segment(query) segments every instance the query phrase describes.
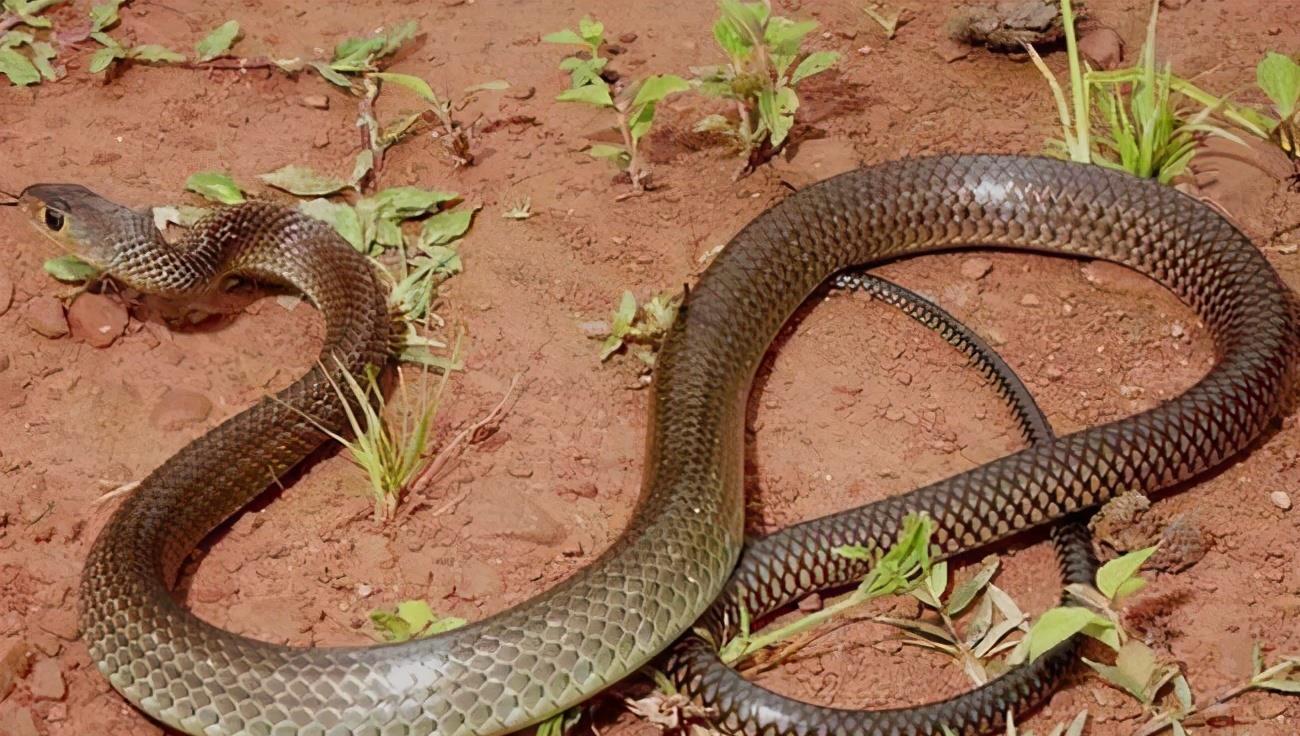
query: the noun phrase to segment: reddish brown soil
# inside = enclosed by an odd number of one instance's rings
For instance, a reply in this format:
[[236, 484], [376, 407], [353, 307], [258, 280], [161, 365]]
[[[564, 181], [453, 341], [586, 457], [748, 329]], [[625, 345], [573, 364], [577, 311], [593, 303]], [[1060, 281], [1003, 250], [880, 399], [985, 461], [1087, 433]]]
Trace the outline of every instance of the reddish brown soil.
[[[788, 160], [733, 183], [734, 161], [687, 132], [708, 105], [691, 95], [669, 101], [651, 143], [660, 191], [618, 203], [608, 168], [580, 152], [600, 115], [550, 101], [565, 81], [555, 67], [563, 51], [537, 40], [595, 8], [616, 36], [637, 33], [614, 66], [625, 73], [676, 72], [714, 60], [711, 5], [696, 2], [589, 4], [438, 2], [155, 3], [142, 0], [125, 11], [121, 34], [184, 49], [228, 16], [242, 21], [244, 54], [317, 55], [344, 36], [414, 16], [425, 33], [393, 66], [452, 90], [497, 77], [538, 91], [528, 100], [486, 95], [464, 113], [493, 120], [532, 115], [538, 123], [505, 125], [481, 138], [478, 166], [455, 172], [426, 137], [394, 148], [382, 184], [454, 188], [485, 207], [461, 246], [467, 270], [446, 285], [441, 314], [469, 330], [468, 370], [456, 376], [438, 428], [444, 439], [490, 410], [519, 373], [518, 397], [493, 437], [475, 446], [395, 524], [372, 523], [362, 477], [343, 455], [328, 456], [217, 535], [194, 563], [187, 602], [215, 624], [269, 640], [307, 644], [363, 643], [368, 610], [409, 598], [428, 598], [442, 612], [475, 619], [517, 603], [579, 569], [618, 535], [638, 495], [647, 402], [631, 357], [601, 365], [577, 323], [606, 317], [624, 287], [644, 296], [692, 281], [706, 253], [796, 186], [849, 166], [936, 151], [1036, 152], [1057, 122], [1043, 82], [1031, 65], [978, 50], [951, 62], [941, 14], [917, 18], [887, 42], [854, 2], [780, 3], [788, 14], [816, 17], [827, 30], [813, 45], [843, 52], [843, 63], [804, 91], [805, 144]], [[321, 327], [314, 312], [266, 300], [200, 329], [172, 330], [136, 307], [124, 335], [105, 348], [39, 335], [31, 326], [62, 288], [40, 271], [51, 250], [12, 209], [0, 214], [0, 389], [0, 653], [27, 642], [36, 666], [0, 704], [0, 733], [47, 734], [146, 734], [160, 731], [111, 692], [75, 637], [75, 586], [82, 559], [108, 511], [96, 501], [107, 489], [143, 476], [182, 444], [302, 372], [313, 360]], [[1019, 444], [995, 396], [936, 337], [863, 299], [835, 297], [809, 311], [774, 355], [753, 397], [752, 528], [762, 530], [897, 493], [996, 457]], [[222, 167], [244, 180], [292, 162], [344, 173], [355, 151], [354, 102], [316, 78], [135, 67], [107, 86], [86, 74], [87, 52], [74, 53], [68, 79], [26, 90], [0, 87], [4, 189], [55, 179], [83, 182], [120, 201], [143, 205], [177, 201], [186, 175]], [[967, 254], [928, 257], [883, 268], [888, 275], [930, 294], [995, 342], [1030, 384], [1062, 433], [1123, 416], [1168, 398], [1191, 384], [1212, 361], [1203, 331], [1174, 297], [1121, 269], [1050, 258], [992, 253], [992, 270], [980, 280], [960, 275]], [[1251, 641], [1262, 641], [1267, 656], [1300, 652], [1300, 575], [1293, 564], [1300, 541], [1300, 511], [1274, 507], [1268, 494], [1297, 487], [1300, 428], [1290, 419], [1248, 455], [1155, 506], [1165, 512], [1191, 511], [1213, 538], [1209, 556], [1185, 573], [1157, 576], [1143, 598], [1162, 615], [1151, 643], [1183, 663], [1195, 692], [1206, 699], [1248, 673]], [[901, 648], [890, 631], [862, 623], [840, 630], [762, 682], [789, 693], [840, 706], [898, 706], [966, 687], [960, 669], [936, 655]], [[1175, 68], [1221, 90], [1245, 88], [1263, 51], [1300, 48], [1292, 1], [1193, 0], [1163, 14], [1160, 47]], [[1220, 147], [1197, 162], [1196, 188], [1229, 211], [1293, 285], [1300, 285], [1295, 218], [1300, 199], [1268, 172], [1286, 168], [1266, 147], [1245, 155]], [[1141, 711], [1131, 700], [1082, 671], [1026, 725], [1042, 733], [1086, 707], [1095, 717], [1093, 736], [1133, 733]], [[1000, 583], [1028, 608], [1041, 611], [1058, 595], [1049, 549], [1040, 543], [1006, 546]], [[1218, 733], [1280, 735], [1298, 731], [1300, 703], [1279, 695], [1251, 694], [1225, 708]], [[1146, 2], [1095, 0], [1093, 14], [1137, 48], [1146, 18]], [[498, 213], [528, 195], [537, 216], [514, 223]], [[646, 735], [654, 728], [625, 715], [601, 726]], [[301, 105], [304, 95], [329, 96], [327, 112]], [[84, 11], [80, 3], [53, 16], [68, 23]]]

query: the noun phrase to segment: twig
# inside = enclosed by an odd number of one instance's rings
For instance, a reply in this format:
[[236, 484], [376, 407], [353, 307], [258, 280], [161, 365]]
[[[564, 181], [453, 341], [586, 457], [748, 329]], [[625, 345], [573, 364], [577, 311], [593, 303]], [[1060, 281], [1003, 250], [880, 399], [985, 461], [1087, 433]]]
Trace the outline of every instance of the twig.
[[206, 61], [182, 62], [174, 65], [182, 68], [202, 70], [229, 70], [276, 69], [280, 66], [268, 57], [222, 57]]
[[1165, 713], [1156, 717], [1134, 736], [1152, 736], [1170, 727], [1175, 720], [1180, 722], [1195, 714], [1214, 709], [1247, 692], [1261, 688], [1260, 684], [1295, 667], [1296, 663], [1289, 659], [1285, 659], [1278, 664], [1263, 670], [1246, 681], [1226, 690], [1205, 706], [1194, 705], [1186, 711]]

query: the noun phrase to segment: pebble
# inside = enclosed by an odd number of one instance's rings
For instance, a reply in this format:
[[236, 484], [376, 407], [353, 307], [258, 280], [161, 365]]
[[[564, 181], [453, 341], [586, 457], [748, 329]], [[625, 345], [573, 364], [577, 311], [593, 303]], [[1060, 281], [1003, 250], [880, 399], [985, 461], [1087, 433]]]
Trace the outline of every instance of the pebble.
[[1292, 505], [1292, 501], [1289, 495], [1284, 491], [1278, 490], [1270, 493], [1269, 497], [1271, 502], [1277, 507], [1285, 511], [1291, 509]]
[[905, 386], [910, 385], [913, 379], [912, 375], [909, 373], [904, 371], [900, 371], [895, 374], [896, 381]]
[[798, 605], [798, 609], [803, 612], [808, 613], [819, 611], [823, 608], [823, 601], [819, 594], [814, 593], [799, 601]]
[[30, 678], [30, 689], [33, 696], [36, 700], [42, 700], [61, 701], [66, 695], [66, 684], [58, 661], [54, 659], [41, 659], [32, 668]]
[[531, 86], [523, 86], [525, 87], [511, 88], [506, 94], [506, 96], [517, 100], [527, 100], [532, 98], [535, 93], [535, 87]]
[[328, 130], [322, 129], [315, 134], [313, 141], [313, 146], [317, 148], [326, 148], [330, 143], [330, 138]]
[[26, 322], [31, 329], [41, 335], [53, 339], [59, 338], [68, 334], [68, 325], [63, 306], [57, 299], [47, 296], [40, 296], [32, 299], [27, 303], [25, 313]]
[[1124, 44], [1118, 33], [1112, 29], [1104, 27], [1099, 27], [1084, 33], [1078, 41], [1078, 50], [1087, 59], [1092, 62], [1094, 68], [1106, 70], [1118, 68], [1123, 59]]
[[611, 335], [611, 327], [609, 323], [605, 321], [590, 321], [577, 324], [579, 331], [585, 336], [592, 339], [602, 339]]
[[631, 32], [625, 32], [618, 37], [619, 42], [625, 44], [630, 44], [636, 41], [638, 37], [638, 34]]
[[1185, 328], [1181, 323], [1175, 322], [1170, 329], [1171, 336], [1175, 338], [1179, 338], [1185, 335]]
[[962, 276], [970, 280], [978, 280], [983, 278], [991, 271], [993, 264], [990, 259], [976, 257], [965, 259], [960, 268], [960, 272]]
[[188, 389], [169, 388], [160, 398], [151, 413], [150, 420], [152, 425], [159, 429], [172, 431], [203, 422], [212, 411], [212, 402], [204, 395]]
[[67, 320], [72, 336], [96, 348], [106, 348], [125, 332], [128, 321], [127, 311], [121, 303], [101, 294], [83, 293], [74, 301], [67, 314]]
[[1041, 305], [1041, 299], [1036, 294], [1030, 293], [1025, 293], [1020, 300], [1020, 305], [1031, 307], [1036, 307]]
[[306, 95], [301, 98], [301, 103], [307, 107], [321, 110], [325, 110], [329, 109], [329, 98], [325, 95], [322, 94], [318, 95]]
[[14, 284], [5, 271], [0, 271], [0, 315], [5, 314], [8, 310], [12, 303], [14, 292]]

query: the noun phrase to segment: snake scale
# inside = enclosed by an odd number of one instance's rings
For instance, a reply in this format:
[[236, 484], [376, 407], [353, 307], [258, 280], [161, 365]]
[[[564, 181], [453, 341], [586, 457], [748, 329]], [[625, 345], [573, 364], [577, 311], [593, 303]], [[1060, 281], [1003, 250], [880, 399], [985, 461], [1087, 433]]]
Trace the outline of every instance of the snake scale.
[[[322, 223], [267, 203], [253, 203], [218, 211], [176, 246], [165, 245], [147, 217], [69, 185], [30, 186], [20, 198], [39, 226], [120, 280], [140, 290], [185, 297], [232, 273], [297, 288], [321, 310], [328, 328], [319, 368], [192, 442], [150, 474], [112, 516], [91, 549], [81, 586], [83, 635], [96, 665], [128, 700], [158, 720], [192, 734], [495, 734], [524, 727], [585, 699], [652, 660], [704, 615], [702, 632], [725, 638], [741, 600], [755, 616], [799, 598], [805, 590], [853, 580], [862, 566], [828, 553], [841, 544], [886, 545], [908, 512], [927, 512], [936, 524], [935, 540], [945, 555], [968, 550], [1096, 505], [1123, 490], [1155, 491], [1189, 478], [1247, 447], [1277, 414], [1296, 354], [1297, 317], [1285, 286], [1249, 240], [1216, 212], [1175, 190], [1109, 170], [1040, 158], [965, 154], [911, 159], [865, 168], [807, 187], [758, 216], [715, 258], [690, 291], [657, 359], [641, 499], [624, 534], [589, 566], [547, 592], [487, 619], [430, 639], [385, 646], [313, 649], [271, 645], [217, 629], [187, 612], [169, 593], [181, 562], [203, 537], [326, 439], [304, 413], [331, 427], [343, 426], [342, 407], [324, 372], [359, 371], [386, 360], [391, 330], [382, 283], [368, 263]], [[1172, 290], [1203, 319], [1217, 351], [1214, 367], [1184, 394], [1142, 414], [1047, 441], [904, 495], [776, 532], [742, 557], [743, 424], [749, 387], [759, 361], [783, 323], [820, 283], [844, 268], [925, 252], [988, 245], [1111, 260], [1138, 270]], [[854, 720], [849, 711], [801, 710], [772, 694], [740, 695], [745, 685], [711, 667], [702, 635], [685, 638], [670, 656], [673, 678], [689, 693], [719, 705], [726, 730], [790, 735], [831, 733], [930, 734], [936, 713], [970, 734], [982, 729], [979, 697]], [[1024, 698], [1043, 689], [1038, 671], [1012, 688]]]

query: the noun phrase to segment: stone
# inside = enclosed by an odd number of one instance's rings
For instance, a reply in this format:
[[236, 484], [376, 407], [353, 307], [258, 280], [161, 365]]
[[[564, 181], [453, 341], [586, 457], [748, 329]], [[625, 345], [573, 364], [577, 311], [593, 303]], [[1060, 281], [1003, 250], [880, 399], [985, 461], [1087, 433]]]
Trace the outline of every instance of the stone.
[[106, 348], [124, 333], [129, 319], [127, 311], [121, 303], [102, 294], [84, 293], [77, 297], [67, 312], [67, 322], [73, 337], [96, 348]]
[[1274, 506], [1285, 511], [1291, 509], [1292, 505], [1292, 501], [1289, 495], [1284, 491], [1279, 490], [1271, 492], [1269, 496], [1270, 500]]
[[478, 532], [527, 542], [545, 547], [557, 546], [566, 536], [566, 529], [539, 504], [520, 493], [501, 486], [487, 488], [477, 496], [472, 514], [473, 522]]
[[25, 319], [28, 326], [37, 333], [48, 338], [55, 339], [68, 335], [69, 329], [63, 306], [57, 299], [47, 296], [40, 296], [32, 299], [27, 303], [25, 311]]
[[1083, 33], [1078, 42], [1078, 51], [1091, 63], [1094, 68], [1108, 70], [1118, 68], [1123, 60], [1124, 44], [1118, 33], [1111, 28], [1103, 27], [1098, 27]]
[[188, 389], [168, 388], [155, 405], [150, 416], [151, 424], [158, 429], [173, 431], [203, 422], [211, 414], [212, 402], [204, 395]]
[[1032, 307], [1036, 307], [1041, 305], [1041, 299], [1036, 294], [1030, 293], [1025, 293], [1020, 300], [1020, 304], [1023, 306]]
[[12, 280], [5, 271], [0, 271], [0, 315], [5, 314], [8, 310], [12, 303], [14, 292], [14, 285]]
[[993, 264], [990, 259], [978, 257], [964, 259], [962, 263], [960, 270], [962, 276], [970, 280], [978, 280], [983, 278], [991, 271]]
[[301, 98], [301, 102], [304, 106], [315, 109], [324, 110], [329, 109], [329, 98], [325, 95], [319, 93], [314, 95], [305, 95]]
[[34, 699], [39, 700], [62, 701], [67, 694], [66, 685], [59, 662], [55, 659], [41, 659], [32, 668], [29, 680], [30, 689]]

